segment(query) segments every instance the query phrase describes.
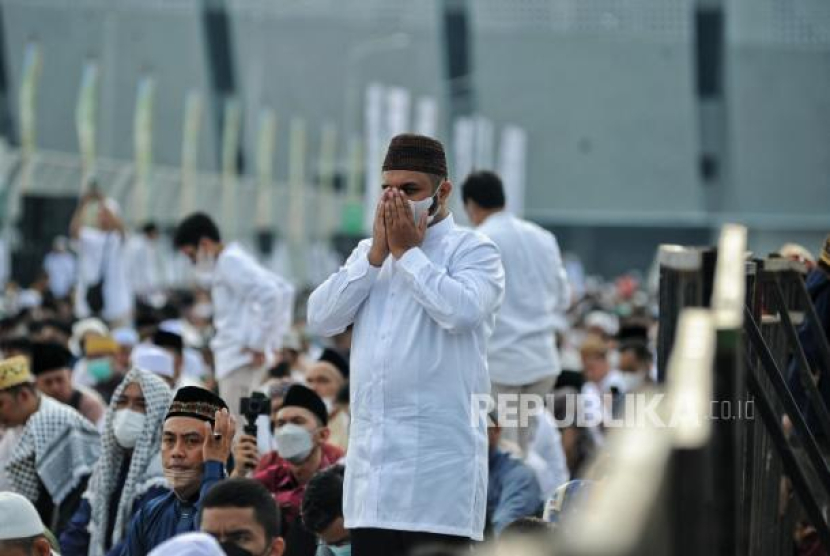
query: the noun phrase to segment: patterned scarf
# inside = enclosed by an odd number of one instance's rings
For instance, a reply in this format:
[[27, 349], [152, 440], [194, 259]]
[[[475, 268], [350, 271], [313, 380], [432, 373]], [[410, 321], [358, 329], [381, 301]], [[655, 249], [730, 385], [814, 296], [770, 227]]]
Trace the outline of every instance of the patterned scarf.
[[59, 504], [91, 473], [100, 453], [100, 437], [95, 426], [73, 409], [41, 394], [39, 409], [30, 417], [6, 467], [13, 489], [34, 503], [39, 498], [41, 482], [49, 494], [54, 504]]
[[[130, 520], [135, 500], [152, 488], [160, 486], [166, 487], [161, 464], [160, 451], [161, 434], [163, 421], [172, 399], [172, 392], [165, 382], [155, 374], [133, 367], [115, 390], [105, 416], [102, 440], [102, 455], [94, 470], [84, 497], [89, 501], [92, 511], [88, 528], [90, 535], [89, 556], [103, 556], [106, 552], [105, 544], [107, 536], [110, 498], [115, 489], [120, 489], [120, 494], [111, 543], [116, 545], [123, 537]], [[126, 479], [123, 484], [118, 484], [119, 475], [127, 451], [117, 443], [114, 433], [115, 408], [117, 401], [129, 384], [138, 382], [146, 402], [146, 417], [145, 428], [133, 451]]]

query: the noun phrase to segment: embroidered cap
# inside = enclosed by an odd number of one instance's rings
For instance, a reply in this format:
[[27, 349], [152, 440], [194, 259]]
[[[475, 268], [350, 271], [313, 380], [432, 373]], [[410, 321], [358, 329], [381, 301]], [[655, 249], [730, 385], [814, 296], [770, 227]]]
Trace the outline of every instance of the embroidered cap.
[[213, 423], [216, 411], [229, 408], [224, 400], [212, 392], [203, 388], [192, 386], [187, 386], [178, 390], [171, 404], [165, 419], [178, 416], [189, 417]]
[[5, 390], [21, 384], [32, 382], [32, 377], [28, 360], [25, 356], [16, 356], [11, 358], [0, 361], [0, 390]]

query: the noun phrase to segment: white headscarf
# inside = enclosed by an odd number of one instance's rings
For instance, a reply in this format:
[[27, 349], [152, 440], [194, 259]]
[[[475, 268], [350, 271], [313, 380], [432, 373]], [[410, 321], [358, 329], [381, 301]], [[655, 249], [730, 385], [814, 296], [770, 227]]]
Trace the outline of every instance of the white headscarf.
[[[103, 556], [106, 552], [105, 548], [106, 532], [108, 528], [109, 504], [112, 492], [116, 489], [121, 490], [112, 537], [113, 546], [123, 538], [130, 519], [135, 500], [154, 487], [166, 487], [160, 457], [160, 446], [163, 421], [173, 397], [172, 391], [161, 378], [150, 372], [133, 367], [116, 389], [104, 418], [101, 456], [95, 467], [84, 497], [89, 501], [92, 511], [88, 529], [90, 534], [89, 556]], [[123, 460], [128, 451], [117, 443], [114, 433], [114, 418], [117, 401], [127, 386], [134, 382], [140, 385], [146, 403], [146, 420], [144, 429], [133, 451], [128, 473], [124, 485], [116, 484]]]
[[214, 537], [208, 534], [199, 532], [188, 533], [177, 536], [163, 543], [150, 552], [148, 556], [225, 556], [224, 552]]

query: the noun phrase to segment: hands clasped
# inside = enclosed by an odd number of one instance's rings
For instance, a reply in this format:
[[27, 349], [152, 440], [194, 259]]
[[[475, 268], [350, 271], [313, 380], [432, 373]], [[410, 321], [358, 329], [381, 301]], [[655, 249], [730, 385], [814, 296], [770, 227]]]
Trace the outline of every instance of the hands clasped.
[[401, 258], [410, 248], [421, 246], [427, 229], [428, 215], [424, 213], [416, 225], [412, 210], [404, 194], [393, 188], [387, 188], [382, 194], [377, 207], [373, 228], [373, 244], [368, 256], [370, 264], [374, 266], [381, 266], [390, 253], [397, 259]]

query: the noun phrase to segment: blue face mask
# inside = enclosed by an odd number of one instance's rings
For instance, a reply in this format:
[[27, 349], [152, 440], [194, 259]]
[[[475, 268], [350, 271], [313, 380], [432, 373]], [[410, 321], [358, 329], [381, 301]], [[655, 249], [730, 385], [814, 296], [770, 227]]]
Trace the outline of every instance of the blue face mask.
[[327, 545], [327, 548], [336, 556], [351, 556], [351, 544], [345, 544], [347, 545], [335, 546]]
[[87, 360], [87, 370], [96, 382], [104, 382], [112, 378], [113, 374], [112, 364], [110, 358], [99, 358], [95, 359]]

